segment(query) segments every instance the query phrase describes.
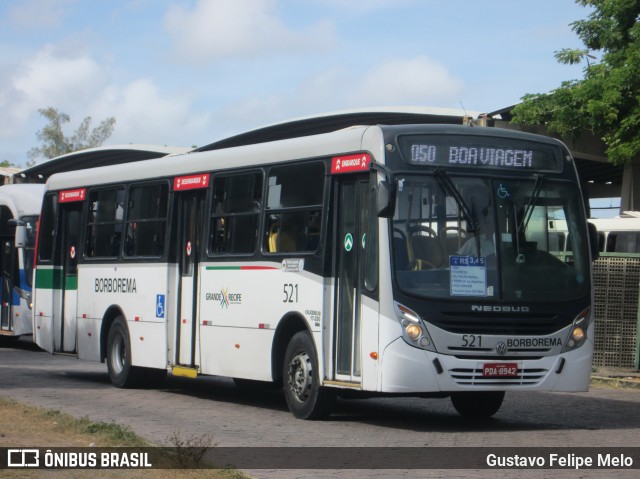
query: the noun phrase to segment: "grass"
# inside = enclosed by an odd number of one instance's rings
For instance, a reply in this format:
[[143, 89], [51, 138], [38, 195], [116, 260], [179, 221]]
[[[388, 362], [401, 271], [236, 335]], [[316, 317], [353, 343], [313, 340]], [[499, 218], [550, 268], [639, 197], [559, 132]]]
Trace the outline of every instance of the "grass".
[[[48, 410], [26, 405], [0, 397], [0, 447], [39, 447], [43, 448], [58, 447], [80, 448], [89, 447], [126, 447], [137, 448], [158, 446], [138, 436], [127, 427], [115, 423], [95, 422], [85, 417], [79, 419], [56, 410]], [[148, 478], [167, 479], [171, 478], [204, 479], [245, 479], [249, 477], [234, 469], [187, 469], [117, 470], [44, 470], [6, 469], [0, 471], [0, 479], [33, 478], [60, 479], [64, 478], [93, 479], [111, 478], [115, 476], [119, 478]], [[177, 458], [177, 464], [188, 465], [199, 464], [198, 447], [202, 448], [211, 447], [211, 439], [207, 436], [192, 437], [183, 438], [175, 431], [162, 446], [173, 447], [183, 447]]]

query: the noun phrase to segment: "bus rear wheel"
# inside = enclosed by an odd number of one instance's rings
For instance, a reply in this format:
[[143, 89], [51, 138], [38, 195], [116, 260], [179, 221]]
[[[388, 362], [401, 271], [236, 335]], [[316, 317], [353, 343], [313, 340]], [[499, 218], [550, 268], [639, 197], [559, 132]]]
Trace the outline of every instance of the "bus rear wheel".
[[113, 385], [118, 388], [131, 388], [138, 382], [139, 368], [131, 366], [131, 351], [129, 334], [125, 319], [119, 315], [114, 321], [109, 330], [107, 342], [107, 365], [110, 379]]
[[451, 399], [452, 403], [457, 412], [462, 416], [466, 418], [476, 419], [487, 418], [492, 416], [500, 409], [505, 395], [505, 391], [479, 391], [475, 392], [469, 392], [451, 393]]
[[290, 341], [285, 353], [283, 373], [283, 381], [285, 396], [289, 409], [296, 418], [303, 419], [318, 419], [328, 416], [335, 397], [334, 391], [320, 386], [318, 363], [312, 338], [308, 332], [303, 331], [295, 334]]

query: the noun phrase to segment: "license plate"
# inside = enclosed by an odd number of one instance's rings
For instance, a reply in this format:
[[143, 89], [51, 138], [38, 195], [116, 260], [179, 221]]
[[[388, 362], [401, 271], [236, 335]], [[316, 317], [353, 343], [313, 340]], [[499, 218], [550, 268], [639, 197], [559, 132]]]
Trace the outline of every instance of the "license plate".
[[485, 363], [483, 366], [483, 377], [518, 377], [518, 363]]

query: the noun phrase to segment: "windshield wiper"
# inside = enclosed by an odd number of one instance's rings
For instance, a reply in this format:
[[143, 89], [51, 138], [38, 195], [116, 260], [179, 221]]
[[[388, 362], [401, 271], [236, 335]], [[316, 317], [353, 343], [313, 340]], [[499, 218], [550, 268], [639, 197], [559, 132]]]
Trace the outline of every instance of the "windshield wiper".
[[545, 177], [541, 174], [536, 175], [536, 180], [528, 203], [525, 208], [524, 213], [520, 219], [517, 229], [517, 233], [521, 233], [522, 231], [526, 231], [528, 224], [533, 213], [534, 208], [537, 201], [540, 195], [544, 178]]
[[466, 203], [458, 190], [449, 177], [445, 170], [440, 167], [435, 169], [434, 174], [437, 181], [440, 186], [445, 193], [449, 193], [455, 200], [467, 223], [467, 231], [474, 234], [476, 242], [476, 247], [477, 255], [480, 256], [480, 226], [477, 218], [477, 214], [474, 202], [472, 198], [472, 205], [471, 210]]

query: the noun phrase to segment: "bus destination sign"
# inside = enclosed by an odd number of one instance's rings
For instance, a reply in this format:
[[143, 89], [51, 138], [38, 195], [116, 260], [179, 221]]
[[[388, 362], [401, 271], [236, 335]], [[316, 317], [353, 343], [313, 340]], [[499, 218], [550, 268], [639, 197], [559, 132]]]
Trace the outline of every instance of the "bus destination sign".
[[448, 137], [422, 136], [400, 137], [400, 144], [404, 155], [408, 162], [414, 165], [429, 166], [445, 166], [482, 169], [484, 168], [518, 170], [562, 171], [562, 165], [560, 160], [550, 147], [542, 144], [511, 140], [501, 140], [494, 138], [483, 138], [454, 136]]

